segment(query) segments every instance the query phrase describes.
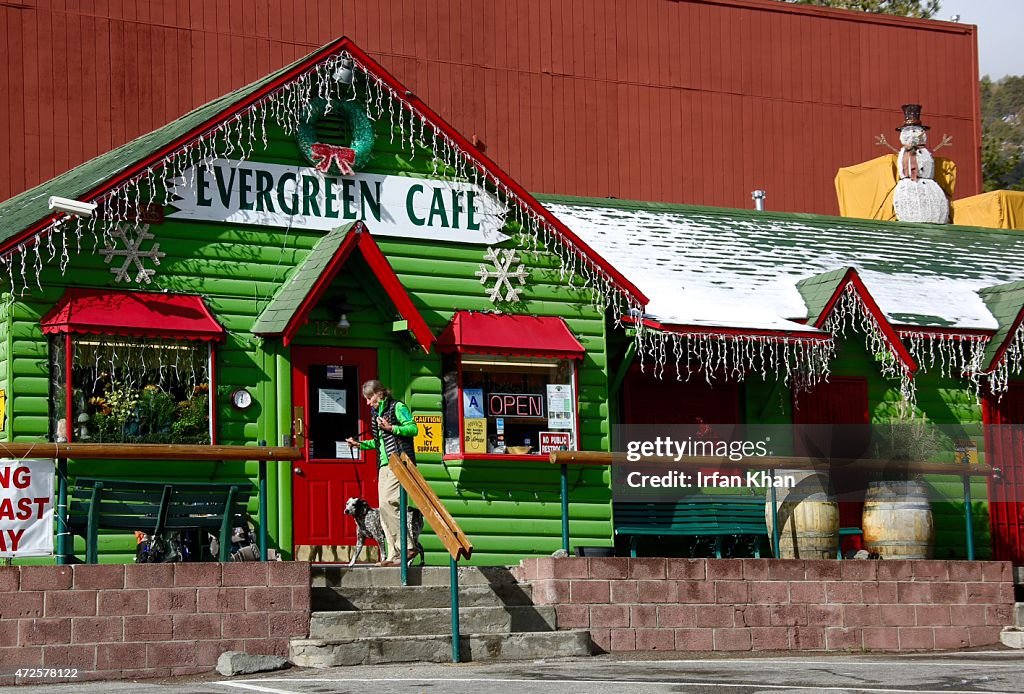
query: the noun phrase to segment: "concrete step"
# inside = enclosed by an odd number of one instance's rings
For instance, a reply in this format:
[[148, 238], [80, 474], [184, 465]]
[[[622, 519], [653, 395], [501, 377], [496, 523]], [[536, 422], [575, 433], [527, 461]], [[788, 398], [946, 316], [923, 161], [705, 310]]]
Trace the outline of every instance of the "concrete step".
[[[296, 666], [318, 668], [389, 663], [416, 662], [451, 662], [451, 641], [449, 635], [419, 635], [392, 637], [371, 637], [332, 640], [312, 639], [294, 639], [290, 645], [290, 659]], [[490, 634], [463, 634], [461, 640], [461, 656], [463, 661], [502, 660], [524, 660], [542, 658], [588, 656], [593, 653], [589, 632], [584, 629], [552, 632], [528, 632], [502, 635]]]
[[1014, 625], [1020, 628], [1024, 628], [1024, 603], [1020, 602], [1016, 602], [1014, 608]]
[[1013, 569], [1013, 578], [1015, 585], [1019, 586], [1024, 585], [1024, 566], [1014, 566]]
[[1000, 634], [1000, 640], [1002, 644], [1010, 648], [1017, 649], [1024, 649], [1024, 629], [1017, 627], [1005, 627]]
[[[317, 587], [312, 589], [311, 601], [313, 611], [376, 610], [392, 610], [426, 608], [446, 608], [450, 606], [451, 598], [449, 586], [421, 586], [399, 587]], [[459, 587], [459, 602], [462, 607], [532, 606], [532, 586], [513, 584], [491, 586], [469, 585]]]
[[[451, 635], [451, 610], [447, 608], [423, 608], [419, 609], [312, 612], [310, 624], [310, 639], [340, 640], [367, 637], [426, 635]], [[468, 633], [481, 634], [506, 634], [523, 631], [529, 632], [554, 631], [556, 622], [555, 609], [550, 606], [522, 606], [518, 607], [474, 607], [460, 608], [460, 628]]]
[[[377, 587], [401, 587], [400, 567], [377, 567], [363, 565], [349, 568], [344, 566], [313, 566], [311, 584], [313, 588], [326, 587], [362, 588]], [[477, 585], [508, 585], [517, 583], [507, 567], [459, 567], [458, 572], [460, 586]], [[449, 586], [450, 567], [410, 567], [408, 571], [409, 586]]]

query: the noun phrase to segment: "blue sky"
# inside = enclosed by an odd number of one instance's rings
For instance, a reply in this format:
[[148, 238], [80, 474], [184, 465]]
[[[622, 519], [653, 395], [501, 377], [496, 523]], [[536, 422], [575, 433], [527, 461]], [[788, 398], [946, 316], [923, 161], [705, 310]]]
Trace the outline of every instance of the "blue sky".
[[[961, 15], [960, 23], [978, 25], [979, 64], [980, 76], [988, 75], [995, 80], [1007, 75], [1024, 75], [1024, 53], [1019, 46], [1024, 27], [1024, 0], [941, 0], [941, 11], [934, 19], [948, 20], [955, 14]], [[941, 69], [941, 61], [936, 61], [936, 69]]]

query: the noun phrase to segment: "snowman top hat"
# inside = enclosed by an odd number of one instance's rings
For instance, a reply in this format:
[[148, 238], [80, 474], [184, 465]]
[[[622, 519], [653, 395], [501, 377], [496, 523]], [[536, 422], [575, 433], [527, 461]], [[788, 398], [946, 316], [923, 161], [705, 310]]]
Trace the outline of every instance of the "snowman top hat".
[[919, 104], [905, 104], [901, 106], [904, 116], [904, 123], [896, 128], [897, 131], [900, 131], [907, 127], [916, 126], [929, 131], [929, 126], [923, 125], [921, 121], [921, 114], [922, 106]]

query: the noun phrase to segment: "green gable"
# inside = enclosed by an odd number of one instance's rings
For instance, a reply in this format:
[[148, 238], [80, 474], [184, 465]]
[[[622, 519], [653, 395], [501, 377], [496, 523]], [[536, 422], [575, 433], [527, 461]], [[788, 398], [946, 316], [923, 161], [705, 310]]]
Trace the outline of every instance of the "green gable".
[[998, 322], [999, 326], [987, 346], [982, 364], [987, 371], [997, 365], [993, 363], [997, 354], [1010, 337], [1010, 332], [1024, 308], [1024, 280], [991, 287], [984, 288], [979, 291], [986, 306]]
[[829, 301], [840, 287], [842, 281], [853, 268], [843, 268], [821, 274], [798, 282], [797, 287], [808, 309], [807, 323], [811, 325], [816, 324]]
[[318, 241], [302, 263], [293, 272], [264, 310], [259, 314], [252, 328], [253, 334], [266, 335], [279, 335], [283, 333], [291, 320], [304, 302], [356, 223], [350, 223], [328, 233]]

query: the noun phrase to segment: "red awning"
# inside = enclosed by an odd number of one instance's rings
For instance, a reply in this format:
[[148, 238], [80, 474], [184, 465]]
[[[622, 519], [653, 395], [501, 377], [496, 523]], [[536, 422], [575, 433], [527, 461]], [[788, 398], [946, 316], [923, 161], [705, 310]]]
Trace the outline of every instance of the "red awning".
[[558, 358], [582, 358], [585, 352], [584, 348], [569, 329], [564, 320], [557, 317], [541, 317], [517, 315], [457, 312], [435, 343], [438, 351], [477, 354], [488, 354]]
[[101, 289], [69, 288], [51, 311], [40, 321], [44, 334], [69, 333], [211, 341], [224, 339], [224, 330], [213, 317], [199, 296], [176, 294], [133, 292], [114, 292]]

